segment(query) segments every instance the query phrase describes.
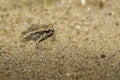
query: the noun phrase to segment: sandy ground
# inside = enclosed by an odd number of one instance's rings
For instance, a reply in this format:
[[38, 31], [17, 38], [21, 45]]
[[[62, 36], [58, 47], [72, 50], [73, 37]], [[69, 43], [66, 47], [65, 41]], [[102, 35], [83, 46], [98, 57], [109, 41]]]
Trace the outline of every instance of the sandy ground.
[[[106, 2], [100, 3], [100, 0], [88, 0], [84, 6], [81, 5], [80, 0], [43, 0], [0, 0], [0, 80], [120, 80], [120, 0], [102, 0]], [[53, 40], [50, 38], [43, 41], [38, 45], [44, 47], [36, 50], [35, 46], [36, 41], [32, 43], [30, 42], [24, 43], [20, 42], [21, 38], [21, 33], [33, 24], [51, 24], [55, 23], [54, 25], [55, 35], [55, 39]], [[48, 49], [42, 49], [46, 47]]]

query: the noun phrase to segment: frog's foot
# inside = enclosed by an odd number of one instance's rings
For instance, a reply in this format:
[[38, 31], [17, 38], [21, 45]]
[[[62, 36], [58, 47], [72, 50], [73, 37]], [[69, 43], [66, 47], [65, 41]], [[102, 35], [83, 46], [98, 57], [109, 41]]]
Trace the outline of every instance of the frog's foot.
[[36, 49], [45, 50], [51, 50], [53, 49], [43, 47], [37, 44], [35, 46]]

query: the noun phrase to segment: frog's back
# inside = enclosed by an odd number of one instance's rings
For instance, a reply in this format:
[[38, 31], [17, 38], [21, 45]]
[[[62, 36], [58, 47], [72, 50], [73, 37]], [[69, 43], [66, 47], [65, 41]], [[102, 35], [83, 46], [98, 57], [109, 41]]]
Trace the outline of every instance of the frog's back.
[[36, 41], [40, 39], [41, 40], [43, 40], [53, 35], [54, 30], [50, 27], [54, 26], [50, 24], [48, 25], [42, 24], [40, 25], [34, 24], [30, 27], [25, 31], [24, 31], [21, 33], [22, 39], [21, 41], [23, 42], [30, 41]]
[[38, 31], [40, 31], [44, 30], [48, 28], [48, 25], [43, 24], [37, 25], [39, 24], [32, 24], [31, 27], [27, 28], [27, 30], [22, 32], [21, 34], [23, 35], [27, 35], [26, 34]]

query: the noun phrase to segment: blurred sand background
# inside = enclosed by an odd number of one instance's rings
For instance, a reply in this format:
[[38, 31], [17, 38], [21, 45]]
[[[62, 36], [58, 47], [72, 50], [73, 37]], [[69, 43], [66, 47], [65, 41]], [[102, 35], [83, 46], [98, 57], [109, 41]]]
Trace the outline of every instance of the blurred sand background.
[[[0, 0], [0, 80], [120, 80], [120, 0], [87, 0], [85, 5], [79, 0]], [[34, 45], [29, 42], [25, 43], [20, 42], [21, 37], [21, 33], [33, 24], [51, 24], [54, 23], [55, 36], [55, 40], [53, 42], [50, 37], [49, 39], [45, 40], [38, 45], [42, 46], [48, 49], [36, 49]]]

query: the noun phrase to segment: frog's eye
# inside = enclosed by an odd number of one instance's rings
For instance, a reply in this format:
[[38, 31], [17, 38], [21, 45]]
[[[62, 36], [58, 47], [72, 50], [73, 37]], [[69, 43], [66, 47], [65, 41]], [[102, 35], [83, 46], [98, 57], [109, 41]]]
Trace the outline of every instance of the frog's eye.
[[49, 27], [53, 29], [53, 24], [49, 24]]

